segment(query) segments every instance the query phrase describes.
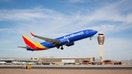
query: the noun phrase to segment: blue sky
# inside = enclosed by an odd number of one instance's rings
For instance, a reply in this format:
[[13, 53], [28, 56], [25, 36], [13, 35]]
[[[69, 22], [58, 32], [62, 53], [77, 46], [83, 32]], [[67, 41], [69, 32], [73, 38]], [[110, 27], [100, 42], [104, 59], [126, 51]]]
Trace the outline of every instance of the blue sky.
[[104, 33], [106, 37], [104, 47], [104, 59], [120, 59], [118, 60], [127, 59], [132, 59], [132, 48], [131, 44], [132, 40], [132, 8], [132, 0], [100, 0], [102, 1], [96, 0], [0, 0], [0, 52], [0, 57], [16, 57], [18, 58], [41, 57], [88, 57], [93, 56], [97, 58], [98, 58], [99, 54], [99, 47], [97, 43], [97, 34], [91, 39], [93, 40], [86, 39], [79, 41], [75, 42], [75, 46], [68, 47], [64, 46], [65, 50], [58, 50], [55, 48], [49, 50], [32, 52], [17, 48], [17, 46], [24, 45], [25, 45], [21, 37], [23, 35], [21, 34], [26, 34], [30, 37], [35, 41], [37, 41], [41, 42], [43, 41], [32, 37], [29, 33], [31, 31], [39, 35], [51, 38], [54, 38], [77, 31], [85, 29], [94, 29], [101, 33]]

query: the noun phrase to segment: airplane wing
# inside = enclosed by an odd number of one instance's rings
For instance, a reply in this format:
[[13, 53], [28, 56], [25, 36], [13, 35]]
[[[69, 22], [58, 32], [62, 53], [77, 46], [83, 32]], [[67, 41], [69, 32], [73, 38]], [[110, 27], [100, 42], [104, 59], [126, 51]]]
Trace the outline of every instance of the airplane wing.
[[45, 40], [45, 41], [56, 45], [56, 46], [60, 46], [60, 43], [62, 43], [58, 40], [53, 39], [40, 36], [36, 35], [31, 32], [30, 32], [32, 36], [33, 36], [40, 39]]

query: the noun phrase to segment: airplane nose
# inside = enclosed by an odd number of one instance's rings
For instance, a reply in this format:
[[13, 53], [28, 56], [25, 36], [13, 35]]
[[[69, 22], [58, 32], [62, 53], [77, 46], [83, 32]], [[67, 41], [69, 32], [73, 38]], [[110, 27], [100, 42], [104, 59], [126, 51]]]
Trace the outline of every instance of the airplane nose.
[[98, 32], [95, 30], [93, 30], [93, 34], [96, 34]]
[[95, 32], [96, 33], [97, 33], [96, 29]]

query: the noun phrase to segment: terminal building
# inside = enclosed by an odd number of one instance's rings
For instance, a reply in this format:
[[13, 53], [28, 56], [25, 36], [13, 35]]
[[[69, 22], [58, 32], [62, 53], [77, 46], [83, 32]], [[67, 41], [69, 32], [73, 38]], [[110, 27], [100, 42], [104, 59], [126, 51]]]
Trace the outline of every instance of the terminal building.
[[0, 59], [0, 65], [122, 65], [123, 63], [119, 61], [105, 60], [101, 62], [97, 60], [95, 60], [95, 57], [83, 58], [54, 58], [50, 57], [50, 58], [43, 57], [39, 57], [39, 58], [23, 59], [6, 59], [8, 58], [4, 59]]
[[31, 58], [31, 60], [35, 61], [35, 60], [39, 62], [36, 64], [49, 65], [80, 65], [85, 64], [83, 65], [88, 64], [95, 62], [95, 58], [94, 57], [86, 58], [49, 58], [41, 57], [39, 58]]
[[36, 64], [49, 65], [80, 65], [85, 59], [85, 61], [89, 61], [89, 58], [46, 58], [42, 57], [40, 58], [32, 58], [32, 60], [37, 60], [39, 62]]

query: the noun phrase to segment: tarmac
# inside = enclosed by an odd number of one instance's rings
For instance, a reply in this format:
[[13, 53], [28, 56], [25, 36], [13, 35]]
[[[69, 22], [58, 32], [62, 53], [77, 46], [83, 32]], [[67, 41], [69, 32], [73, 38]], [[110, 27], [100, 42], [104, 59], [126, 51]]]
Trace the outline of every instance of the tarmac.
[[43, 74], [41, 73], [46, 74], [132, 74], [132, 66], [108, 66], [110, 65], [101, 66], [103, 65], [99, 66], [82, 66], [84, 65], [80, 66], [69, 65], [67, 66], [55, 66], [45, 65], [47, 66], [43, 65], [33, 65], [31, 69], [26, 69], [26, 66], [24, 65], [18, 66], [20, 65], [12, 65], [14, 66], [10, 65], [0, 65], [0, 74]]

